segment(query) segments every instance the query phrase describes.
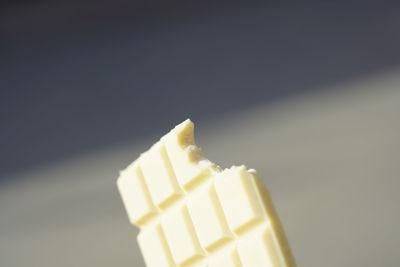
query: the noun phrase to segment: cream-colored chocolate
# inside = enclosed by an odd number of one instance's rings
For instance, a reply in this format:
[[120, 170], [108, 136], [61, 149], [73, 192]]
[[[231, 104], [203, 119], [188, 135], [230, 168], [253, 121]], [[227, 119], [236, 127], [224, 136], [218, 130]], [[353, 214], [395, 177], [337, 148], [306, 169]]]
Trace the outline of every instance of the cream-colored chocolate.
[[201, 151], [195, 144], [193, 131], [194, 125], [190, 120], [186, 120], [164, 136], [146, 152], [120, 173], [117, 184], [131, 223], [140, 228], [138, 242], [147, 267], [170, 267], [174, 266], [189, 267], [269, 267], [290, 267], [295, 266], [280, 223], [266, 188], [254, 170], [249, 170], [244, 166], [236, 166], [223, 170], [202, 156]]

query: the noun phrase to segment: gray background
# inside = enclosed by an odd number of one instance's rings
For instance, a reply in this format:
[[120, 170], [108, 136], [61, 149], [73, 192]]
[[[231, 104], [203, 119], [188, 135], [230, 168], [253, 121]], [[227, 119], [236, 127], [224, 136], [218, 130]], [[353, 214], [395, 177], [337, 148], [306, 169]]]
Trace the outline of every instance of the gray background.
[[168, 3], [114, 2], [50, 3], [29, 1], [5, 3], [0, 6], [0, 123], [0, 266], [143, 266], [135, 240], [136, 230], [129, 225], [115, 186], [117, 173], [168, 130], [188, 117], [196, 122], [198, 142], [209, 158], [224, 167], [244, 163], [259, 170], [272, 194], [286, 230], [299, 266], [399, 266], [398, 249], [400, 244], [398, 196], [399, 152], [400, 50], [398, 4], [394, 2], [339, 2], [326, 4], [309, 2], [223, 2], [195, 4], [176, 1]]

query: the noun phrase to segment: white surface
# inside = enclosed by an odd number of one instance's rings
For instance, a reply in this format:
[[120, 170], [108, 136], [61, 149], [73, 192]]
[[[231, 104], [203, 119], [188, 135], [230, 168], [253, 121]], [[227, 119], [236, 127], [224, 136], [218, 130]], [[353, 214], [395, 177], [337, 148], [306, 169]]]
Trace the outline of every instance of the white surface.
[[140, 166], [150, 194], [153, 201], [156, 206], [164, 207], [168, 205], [168, 203], [172, 201], [182, 194], [181, 189], [180, 189], [175, 177], [170, 170], [171, 166], [167, 167], [164, 163], [166, 156], [165, 147], [158, 145], [143, 155]]
[[[283, 223], [299, 266], [315, 267], [360, 266], [398, 266], [400, 262], [399, 249], [400, 197], [398, 193], [400, 166], [399, 162], [400, 138], [400, 78], [396, 74], [340, 86], [342, 90], [283, 101], [281, 103], [232, 114], [227, 118], [218, 118], [208, 124], [197, 123], [197, 142], [203, 149], [207, 157], [224, 167], [242, 163], [257, 169], [269, 188]], [[103, 151], [20, 175], [15, 183], [2, 185], [0, 189], [0, 266], [10, 267], [19, 266], [43, 267], [50, 266], [144, 266], [135, 239], [137, 232], [129, 224], [115, 185], [118, 172], [156, 140], [150, 138]], [[160, 129], [160, 136], [170, 129]]]
[[[120, 177], [117, 181], [117, 183], [121, 198], [125, 207], [128, 216], [131, 223], [136, 225], [141, 226], [147, 221], [151, 218], [155, 216], [157, 212], [158, 212], [151, 199], [141, 171], [138, 167], [139, 166], [131, 165], [124, 170], [120, 172]], [[129, 177], [129, 179], [121, 179], [121, 177]]]
[[215, 189], [217, 193], [219, 201], [223, 211], [224, 216], [231, 231], [238, 235], [245, 230], [248, 230], [250, 223], [250, 225], [262, 220], [266, 223], [270, 223], [271, 219], [272, 218], [266, 219], [267, 207], [263, 208], [260, 204], [262, 198], [257, 195], [257, 189], [254, 178], [252, 176], [244, 167], [234, 167], [225, 171], [219, 178], [215, 180]]
[[272, 240], [274, 240], [272, 235], [268, 228], [259, 234], [255, 238], [247, 239], [243, 240], [239, 243], [238, 248], [239, 257], [243, 266], [254, 267], [258, 267], [262, 266], [269, 267], [275, 267], [281, 265], [278, 265], [280, 261], [279, 257], [279, 253], [276, 249], [276, 246]]
[[174, 265], [173, 260], [170, 252], [169, 252], [167, 244], [164, 239], [163, 231], [160, 225], [155, 226], [157, 227], [149, 228], [145, 229], [147, 230], [142, 230], [139, 234], [138, 239], [138, 243], [140, 247], [147, 266], [152, 267], [150, 266], [169, 267]]
[[222, 208], [218, 201], [214, 187], [210, 187], [209, 189], [203, 191], [202, 193], [194, 195], [188, 199], [187, 206], [195, 230], [201, 246], [211, 252], [216, 243], [219, 244], [228, 242], [232, 237], [228, 229], [226, 221], [222, 214], [223, 214]]

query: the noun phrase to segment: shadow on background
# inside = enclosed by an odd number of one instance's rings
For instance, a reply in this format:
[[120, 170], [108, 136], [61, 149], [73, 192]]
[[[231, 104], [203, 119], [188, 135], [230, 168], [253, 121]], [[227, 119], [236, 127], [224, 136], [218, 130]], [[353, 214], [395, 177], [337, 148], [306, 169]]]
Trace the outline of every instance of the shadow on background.
[[73, 3], [66, 1], [51, 3], [31, 1], [2, 3], [0, 14], [1, 59], [0, 64], [0, 119], [2, 123], [0, 134], [0, 176], [4, 181], [9, 174], [99, 148], [109, 146], [149, 134], [160, 129], [167, 129], [189, 116], [198, 122], [256, 105], [278, 101], [282, 98], [312, 90], [319, 90], [344, 80], [393, 68], [400, 63], [400, 27], [399, 4], [382, 1], [375, 5], [362, 2], [326, 4], [291, 2], [271, 2], [265, 3], [242, 1], [233, 3], [209, 1], [197, 4], [180, 1], [156, 1], [150, 2], [110, 1]]

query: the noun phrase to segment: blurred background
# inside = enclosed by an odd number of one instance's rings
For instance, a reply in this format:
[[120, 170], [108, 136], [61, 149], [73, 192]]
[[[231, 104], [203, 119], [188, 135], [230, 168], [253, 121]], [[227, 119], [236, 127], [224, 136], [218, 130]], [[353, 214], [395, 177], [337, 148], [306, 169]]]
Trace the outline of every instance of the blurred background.
[[119, 0], [87, 1], [17, 1], [0, 2], [0, 267], [89, 266], [144, 266], [135, 239], [137, 230], [129, 224], [115, 185], [118, 172], [175, 125], [190, 117], [196, 124], [197, 141], [207, 157], [224, 167], [242, 163], [257, 169], [270, 189], [299, 266], [399, 266], [400, 230], [400, 197], [398, 193], [400, 166], [400, 4], [396, 1], [337, 1], [326, 3], [318, 1], [131, 1]]

